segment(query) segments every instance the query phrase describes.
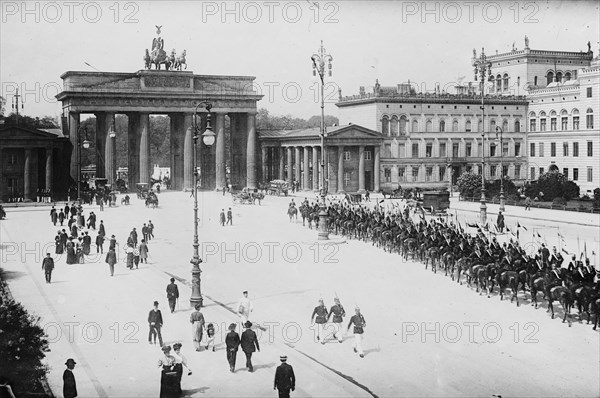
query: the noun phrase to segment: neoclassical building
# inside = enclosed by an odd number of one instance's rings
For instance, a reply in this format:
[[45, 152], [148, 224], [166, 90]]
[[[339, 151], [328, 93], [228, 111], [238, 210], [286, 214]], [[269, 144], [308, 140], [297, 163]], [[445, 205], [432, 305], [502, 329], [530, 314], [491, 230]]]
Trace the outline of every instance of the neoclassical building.
[[528, 115], [529, 165], [528, 178], [535, 179], [542, 173], [552, 168], [556, 168], [569, 179], [580, 185], [581, 194], [593, 195], [593, 190], [600, 186], [600, 130], [598, 116], [600, 112], [600, 58], [596, 57], [589, 66], [577, 70], [577, 79], [561, 82], [557, 80], [542, 88], [531, 91], [528, 96], [529, 104]]
[[[484, 114], [480, 109], [481, 97], [472, 92], [457, 95], [447, 94], [416, 94], [407, 83], [389, 87], [381, 87], [377, 83], [372, 93], [366, 93], [362, 86], [358, 95], [341, 97], [338, 103], [340, 124], [357, 124], [381, 133], [383, 139], [381, 149], [380, 172], [382, 189], [394, 189], [398, 187], [417, 187], [425, 189], [448, 187], [450, 179], [454, 180], [464, 172], [469, 171], [481, 174], [481, 160], [484, 155], [486, 178], [499, 178], [502, 173], [519, 182], [526, 178], [525, 127], [527, 102], [524, 96], [496, 96], [486, 95], [484, 99]], [[496, 136], [497, 127], [502, 130], [502, 144]]]

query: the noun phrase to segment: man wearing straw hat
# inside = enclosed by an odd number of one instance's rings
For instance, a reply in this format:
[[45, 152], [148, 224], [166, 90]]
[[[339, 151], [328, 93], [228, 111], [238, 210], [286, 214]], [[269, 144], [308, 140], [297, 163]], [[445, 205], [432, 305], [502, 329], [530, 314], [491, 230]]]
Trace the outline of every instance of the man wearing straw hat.
[[293, 391], [295, 390], [295, 377], [293, 369], [291, 365], [287, 364], [287, 356], [284, 355], [280, 356], [281, 365], [278, 366], [276, 370], [274, 382], [274, 389], [278, 389], [279, 398], [290, 398], [290, 390]]

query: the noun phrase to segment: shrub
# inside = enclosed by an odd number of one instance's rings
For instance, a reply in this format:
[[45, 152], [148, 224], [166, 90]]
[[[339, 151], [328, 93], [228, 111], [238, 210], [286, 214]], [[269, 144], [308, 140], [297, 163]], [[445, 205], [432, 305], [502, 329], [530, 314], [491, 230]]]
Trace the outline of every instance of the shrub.
[[600, 188], [596, 188], [593, 192], [594, 196], [594, 208], [600, 208]]
[[470, 172], [464, 172], [457, 180], [457, 185], [459, 189], [460, 195], [464, 197], [475, 197], [481, 195], [481, 176]]
[[561, 197], [555, 197], [552, 202], [553, 206], [566, 206], [567, 202], [567, 201], [565, 198]]
[[42, 364], [42, 360], [45, 356], [44, 352], [48, 350], [48, 342], [42, 328], [38, 324], [40, 319], [29, 314], [20, 303], [10, 300], [0, 303], [0, 359], [0, 374], [8, 380], [14, 392], [17, 397], [30, 395], [34, 393], [43, 393], [40, 381], [46, 374], [48, 370], [46, 366]]
[[571, 181], [565, 181], [563, 185], [563, 196], [568, 200], [572, 199], [579, 198], [580, 192], [580, 188], [575, 182]]

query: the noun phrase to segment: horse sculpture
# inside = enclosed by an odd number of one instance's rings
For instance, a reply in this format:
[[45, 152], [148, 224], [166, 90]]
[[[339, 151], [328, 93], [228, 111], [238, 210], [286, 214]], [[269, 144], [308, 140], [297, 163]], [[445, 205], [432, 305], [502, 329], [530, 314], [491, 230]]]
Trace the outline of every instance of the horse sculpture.
[[184, 49], [180, 56], [175, 58], [173, 62], [173, 69], [179, 71], [183, 70], [182, 69], [182, 65], [185, 65], [185, 69], [187, 69], [186, 56], [186, 50]]

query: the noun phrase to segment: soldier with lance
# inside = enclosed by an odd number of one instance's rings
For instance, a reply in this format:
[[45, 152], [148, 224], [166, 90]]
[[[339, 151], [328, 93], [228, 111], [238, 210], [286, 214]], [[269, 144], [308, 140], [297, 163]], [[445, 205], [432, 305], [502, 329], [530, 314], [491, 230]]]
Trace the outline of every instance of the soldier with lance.
[[345, 315], [345, 311], [338, 297], [334, 297], [334, 304], [330, 309], [327, 321], [333, 316], [333, 322], [335, 329], [333, 336], [334, 340], [336, 337], [341, 344], [343, 340], [343, 333], [342, 326], [343, 318]]

